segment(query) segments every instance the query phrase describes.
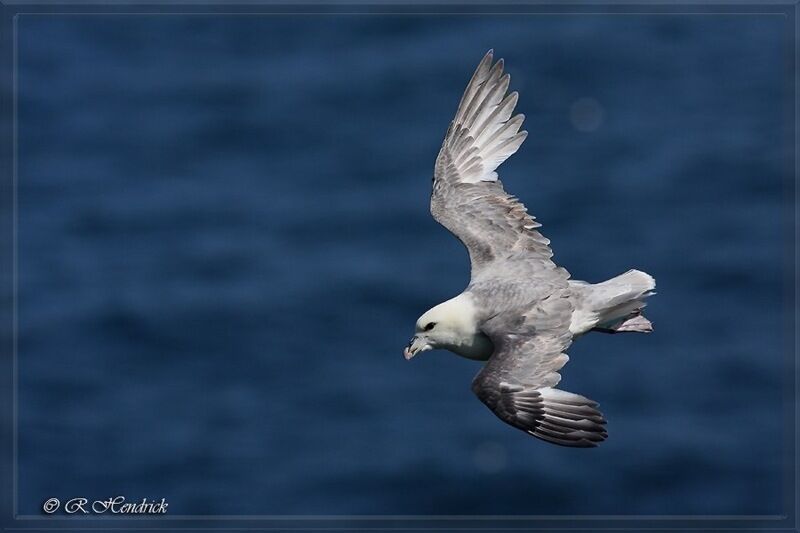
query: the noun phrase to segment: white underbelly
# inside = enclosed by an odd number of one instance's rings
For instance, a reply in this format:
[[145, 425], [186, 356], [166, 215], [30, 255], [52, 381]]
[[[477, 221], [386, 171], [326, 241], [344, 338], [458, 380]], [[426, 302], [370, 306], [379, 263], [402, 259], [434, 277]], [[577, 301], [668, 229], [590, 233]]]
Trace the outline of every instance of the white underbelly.
[[597, 313], [584, 309], [577, 309], [572, 312], [570, 327], [570, 332], [575, 336], [581, 335], [589, 331], [597, 325], [598, 317]]

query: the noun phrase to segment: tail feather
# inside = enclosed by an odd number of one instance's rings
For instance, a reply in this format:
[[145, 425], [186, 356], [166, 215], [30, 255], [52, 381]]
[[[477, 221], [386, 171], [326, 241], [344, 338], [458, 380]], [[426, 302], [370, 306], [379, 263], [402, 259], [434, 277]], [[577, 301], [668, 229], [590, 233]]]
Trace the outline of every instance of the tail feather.
[[649, 274], [636, 270], [631, 270], [623, 274], [598, 284], [590, 284], [583, 282], [571, 282], [577, 298], [572, 320], [571, 329], [574, 334], [580, 334], [593, 330], [609, 333], [628, 332], [637, 332], [648, 333], [653, 330], [652, 323], [640, 313], [646, 305], [645, 299], [654, 294], [655, 281]]

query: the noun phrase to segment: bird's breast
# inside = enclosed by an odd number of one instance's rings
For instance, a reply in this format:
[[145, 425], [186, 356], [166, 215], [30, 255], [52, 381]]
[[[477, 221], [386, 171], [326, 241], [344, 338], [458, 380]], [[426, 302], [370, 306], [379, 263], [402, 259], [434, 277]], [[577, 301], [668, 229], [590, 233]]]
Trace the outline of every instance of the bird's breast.
[[493, 352], [494, 348], [490, 339], [482, 333], [479, 332], [465, 338], [459, 343], [447, 347], [447, 349], [463, 357], [473, 360], [485, 361], [489, 359]]

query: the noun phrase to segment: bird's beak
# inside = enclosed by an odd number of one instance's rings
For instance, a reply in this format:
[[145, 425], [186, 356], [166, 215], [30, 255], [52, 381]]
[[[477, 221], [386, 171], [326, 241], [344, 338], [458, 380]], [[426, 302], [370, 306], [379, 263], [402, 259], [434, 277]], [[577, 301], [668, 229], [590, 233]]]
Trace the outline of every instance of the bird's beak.
[[424, 337], [414, 336], [410, 341], [408, 345], [404, 350], [404, 356], [406, 360], [410, 360], [413, 357], [419, 352], [426, 351], [432, 349], [432, 347]]

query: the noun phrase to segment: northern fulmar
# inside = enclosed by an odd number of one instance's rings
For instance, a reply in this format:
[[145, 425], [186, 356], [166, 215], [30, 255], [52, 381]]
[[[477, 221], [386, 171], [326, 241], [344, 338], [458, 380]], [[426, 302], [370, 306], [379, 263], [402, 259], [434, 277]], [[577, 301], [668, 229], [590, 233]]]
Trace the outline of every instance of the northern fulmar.
[[596, 403], [580, 395], [555, 388], [560, 380], [559, 370], [568, 362], [567, 350], [574, 338], [591, 331], [651, 333], [652, 323], [641, 314], [647, 297], [654, 293], [655, 279], [642, 271], [632, 270], [597, 285], [571, 279], [568, 271], [554, 263], [549, 242], [538, 230], [540, 225], [520, 201], [505, 191], [495, 170], [520, 147], [528, 132], [519, 130], [525, 116], [512, 114], [518, 99], [516, 91], [506, 95], [510, 80], [502, 59], [494, 63], [491, 49], [483, 58], [467, 86], [435, 162], [430, 209], [434, 219], [456, 236], [468, 250], [471, 266], [470, 284], [461, 294], [430, 309], [417, 320], [415, 334], [404, 351], [406, 360], [429, 349], [445, 349], [472, 360], [487, 361], [472, 383], [472, 390], [501, 420], [529, 434], [554, 444], [575, 447], [592, 447], [606, 439], [605, 420]]

